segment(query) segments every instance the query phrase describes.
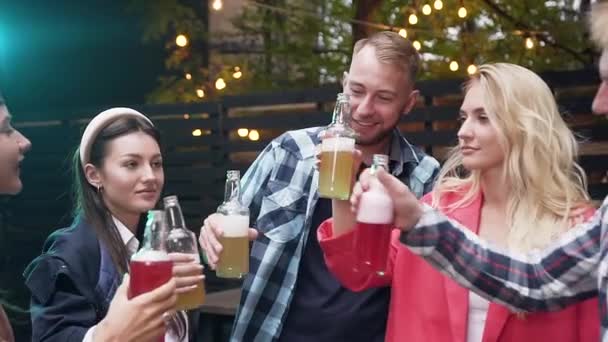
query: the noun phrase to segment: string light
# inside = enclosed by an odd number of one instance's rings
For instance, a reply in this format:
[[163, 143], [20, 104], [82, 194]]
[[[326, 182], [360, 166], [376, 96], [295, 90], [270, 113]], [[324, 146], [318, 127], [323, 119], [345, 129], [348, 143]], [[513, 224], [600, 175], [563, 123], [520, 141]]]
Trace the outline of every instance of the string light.
[[176, 45], [180, 47], [184, 47], [188, 45], [188, 39], [185, 35], [181, 34], [180, 34], [176, 37], [175, 41]]
[[200, 129], [196, 129], [192, 131], [192, 136], [199, 137], [202, 135], [202, 130]]
[[475, 74], [477, 71], [477, 67], [473, 64], [472, 64], [468, 66], [467, 69], [468, 74], [471, 75]]
[[216, 89], [220, 90], [224, 90], [222, 89], [226, 88], [226, 84], [223, 78], [222, 79], [221, 77], [216, 80], [215, 85]]
[[233, 78], [238, 79], [240, 79], [242, 77], [242, 73], [239, 67], [237, 65], [234, 69]]
[[217, 11], [221, 10], [223, 7], [223, 5], [222, 0], [214, 0], [214, 2], [212, 4], [212, 8]]
[[248, 136], [251, 141], [258, 141], [260, 139], [260, 135], [258, 131], [254, 129], [252, 130], [250, 130]]
[[449, 65], [449, 69], [454, 72], [458, 70], [459, 69], [459, 65], [458, 62], [454, 61], [451, 61]]
[[186, 72], [185, 77], [187, 80], [191, 80], [192, 79], [192, 75], [189, 73], [187, 73]]
[[428, 16], [429, 15], [432, 13], [432, 9], [430, 5], [429, 4], [425, 4], [422, 8], [422, 12], [423, 14]]
[[410, 15], [408, 19], [408, 22], [412, 25], [416, 25], [418, 23], [418, 19], [415, 13], [414, 13], [410, 14]]
[[436, 10], [441, 10], [443, 8], [443, 4], [442, 0], [435, 0], [433, 5]]
[[196, 93], [199, 98], [203, 98], [205, 95], [205, 94], [204, 90], [199, 88], [199, 89], [196, 90]]
[[528, 49], [533, 49], [535, 45], [534, 41], [531, 37], [527, 37], [525, 40], [525, 47]]
[[417, 40], [416, 40], [411, 44], [413, 45], [415, 49], [419, 51], [421, 48], [422, 47], [420, 42]]
[[190, 114], [185, 114], [184, 113], [183, 118], [186, 120], [190, 119]]
[[465, 7], [463, 6], [459, 8], [458, 12], [458, 16], [461, 18], [465, 18], [467, 15], [467, 11]]
[[405, 29], [400, 29], [398, 33], [401, 37], [406, 38], [407, 38], [407, 30]]
[[248, 136], [249, 132], [250, 131], [246, 128], [239, 128], [237, 131], [238, 136], [239, 136], [243, 138]]

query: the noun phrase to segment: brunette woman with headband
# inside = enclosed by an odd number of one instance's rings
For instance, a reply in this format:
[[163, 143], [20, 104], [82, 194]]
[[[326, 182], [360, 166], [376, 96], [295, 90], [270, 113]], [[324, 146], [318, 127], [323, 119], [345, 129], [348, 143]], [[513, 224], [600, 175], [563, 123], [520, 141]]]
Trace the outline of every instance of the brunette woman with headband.
[[[30, 141], [18, 131], [11, 126], [11, 116], [5, 103], [1, 93], [0, 94], [0, 195], [14, 195], [20, 192], [22, 188], [20, 176], [20, 164], [24, 157], [24, 155], [31, 147]], [[5, 342], [14, 342], [14, 337], [10, 323], [2, 307], [3, 300], [0, 298], [0, 341]]]
[[[169, 282], [150, 292], [128, 300], [128, 259], [137, 250], [143, 231], [144, 213], [156, 206], [164, 184], [164, 176], [159, 133], [150, 120], [142, 114], [130, 108], [114, 108], [98, 114], [87, 126], [73, 162], [75, 206], [73, 225], [52, 233], [45, 244], [42, 255], [33, 261], [25, 272], [26, 284], [32, 294], [31, 303], [32, 337], [33, 341], [147, 341], [161, 335], [167, 325], [165, 341], [188, 341], [189, 322], [183, 312], [174, 313], [177, 291], [187, 290], [202, 280], [202, 276], [184, 277], [180, 275], [192, 273], [192, 268], [201, 267], [191, 263], [187, 266], [174, 265], [174, 277]], [[180, 263], [187, 260], [173, 260]]]

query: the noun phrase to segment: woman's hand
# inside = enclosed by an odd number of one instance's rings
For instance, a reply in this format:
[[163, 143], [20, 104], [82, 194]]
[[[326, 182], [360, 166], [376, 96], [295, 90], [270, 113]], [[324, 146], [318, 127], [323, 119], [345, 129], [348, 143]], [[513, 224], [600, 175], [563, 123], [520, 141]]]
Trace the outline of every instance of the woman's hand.
[[[377, 173], [378, 180], [383, 184], [392, 200], [394, 205], [394, 220], [393, 225], [403, 231], [411, 229], [419, 220], [423, 213], [422, 206], [416, 197], [402, 181], [388, 173], [384, 169], [380, 168]], [[369, 190], [370, 177], [369, 169], [366, 169], [361, 175], [358, 182], [355, 184], [351, 198], [351, 209], [353, 213], [357, 212], [361, 196], [365, 191]]]
[[204, 278], [203, 271], [203, 267], [197, 258], [191, 254], [181, 253], [170, 253], [169, 256], [173, 263], [173, 276], [176, 281], [176, 291], [178, 294], [190, 291], [201, 285]]
[[93, 341], [153, 341], [165, 333], [165, 317], [170, 317], [175, 311], [174, 307], [177, 299], [176, 292], [176, 282], [173, 278], [166, 283], [150, 292], [145, 293], [134, 298], [128, 300], [129, 276], [127, 273], [123, 278], [122, 284], [118, 287], [107, 313], [103, 320], [97, 324], [93, 336]]

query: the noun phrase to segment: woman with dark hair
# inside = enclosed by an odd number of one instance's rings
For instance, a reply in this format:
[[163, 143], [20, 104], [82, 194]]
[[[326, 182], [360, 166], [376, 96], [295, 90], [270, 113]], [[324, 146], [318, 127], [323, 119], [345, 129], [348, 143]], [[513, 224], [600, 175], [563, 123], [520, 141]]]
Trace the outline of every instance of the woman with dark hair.
[[[181, 277], [199, 266], [192, 263], [174, 266], [174, 279], [155, 290], [132, 299], [127, 299], [128, 275], [120, 283], [121, 275], [128, 273], [128, 259], [137, 249], [143, 233], [143, 214], [155, 207], [164, 184], [164, 176], [159, 133], [148, 118], [133, 109], [125, 108], [114, 108], [98, 114], [86, 127], [73, 165], [75, 202], [74, 221], [71, 226], [54, 232], [45, 243], [43, 254], [32, 262], [25, 272], [26, 284], [31, 293], [32, 340], [37, 341], [147, 341], [161, 335], [167, 323], [166, 341], [188, 341], [188, 325], [184, 312], [173, 314], [177, 292], [190, 290], [203, 277]], [[186, 260], [173, 260], [180, 263]]]
[[[4, 194], [13, 195], [18, 193], [22, 190], [22, 185], [20, 177], [20, 164], [24, 157], [24, 155], [31, 147], [30, 141], [18, 131], [11, 126], [11, 116], [1, 94], [0, 95], [0, 195]], [[14, 336], [8, 319], [2, 307], [2, 300], [0, 300], [0, 342], [14, 342]]]

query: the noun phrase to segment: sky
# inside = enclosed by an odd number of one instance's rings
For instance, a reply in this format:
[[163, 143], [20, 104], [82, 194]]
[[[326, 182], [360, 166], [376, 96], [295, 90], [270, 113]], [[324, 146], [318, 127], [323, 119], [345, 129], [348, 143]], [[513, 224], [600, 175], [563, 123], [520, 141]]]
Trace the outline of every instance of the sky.
[[20, 113], [39, 112], [49, 108], [55, 111], [65, 109], [138, 104], [144, 102], [146, 94], [155, 87], [157, 79], [163, 68], [164, 54], [162, 43], [151, 44], [142, 42], [141, 21], [135, 14], [126, 10], [129, 0], [55, 0], [51, 1], [15, 0], [0, 0], [0, 87], [14, 116], [18, 119]]

